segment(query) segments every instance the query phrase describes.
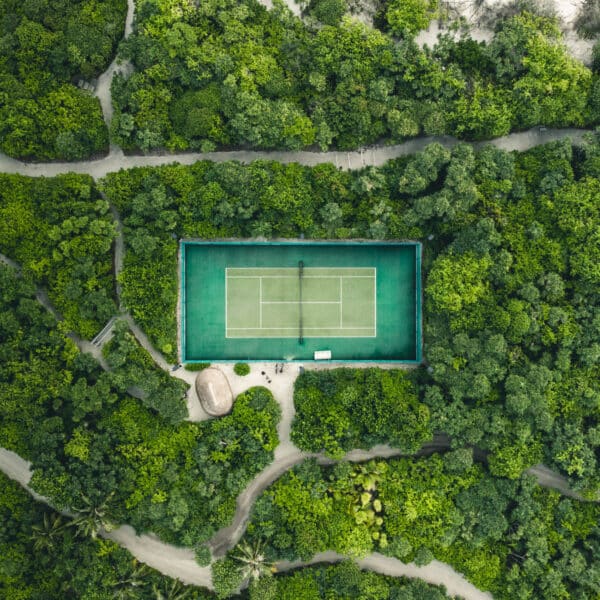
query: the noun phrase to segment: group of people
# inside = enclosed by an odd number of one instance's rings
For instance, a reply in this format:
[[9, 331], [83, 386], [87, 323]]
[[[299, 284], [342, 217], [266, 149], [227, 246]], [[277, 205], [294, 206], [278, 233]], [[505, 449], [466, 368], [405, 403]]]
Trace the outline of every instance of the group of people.
[[[281, 373], [283, 373], [285, 365], [285, 363], [276, 363], [275, 366], [275, 372], [276, 374]], [[271, 379], [269, 376], [265, 371], [261, 371], [261, 375], [263, 375], [266, 379], [269, 384], [273, 381]]]

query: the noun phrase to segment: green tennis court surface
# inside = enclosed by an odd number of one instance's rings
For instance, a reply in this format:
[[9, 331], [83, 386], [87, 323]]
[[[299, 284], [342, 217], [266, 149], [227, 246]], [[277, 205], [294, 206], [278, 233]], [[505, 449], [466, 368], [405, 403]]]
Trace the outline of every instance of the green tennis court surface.
[[304, 268], [301, 283], [298, 268], [226, 268], [226, 338], [256, 338], [282, 337], [286, 338], [311, 337], [376, 337], [376, 270], [372, 268]]
[[416, 243], [348, 242], [190, 242], [181, 243], [181, 360], [187, 362], [254, 360], [312, 360], [315, 351], [329, 350], [333, 361], [359, 360], [419, 362], [421, 358], [420, 273], [420, 245]]

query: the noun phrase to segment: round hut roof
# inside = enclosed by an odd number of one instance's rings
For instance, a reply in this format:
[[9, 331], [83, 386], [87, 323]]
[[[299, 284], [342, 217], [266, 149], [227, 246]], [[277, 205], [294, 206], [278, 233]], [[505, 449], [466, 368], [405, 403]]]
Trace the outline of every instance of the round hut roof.
[[196, 378], [195, 385], [200, 402], [204, 410], [211, 416], [221, 416], [227, 414], [231, 410], [233, 403], [233, 395], [228, 380], [224, 373], [215, 368], [206, 368], [199, 372]]

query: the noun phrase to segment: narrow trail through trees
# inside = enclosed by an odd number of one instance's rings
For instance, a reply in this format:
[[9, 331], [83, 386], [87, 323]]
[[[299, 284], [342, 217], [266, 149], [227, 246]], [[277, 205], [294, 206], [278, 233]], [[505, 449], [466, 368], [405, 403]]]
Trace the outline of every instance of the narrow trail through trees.
[[175, 163], [189, 165], [202, 160], [221, 162], [235, 160], [244, 163], [248, 163], [258, 160], [271, 160], [283, 163], [295, 162], [307, 166], [313, 166], [324, 163], [331, 163], [344, 170], [360, 169], [366, 166], [380, 166], [392, 159], [422, 151], [431, 143], [438, 143], [450, 149], [460, 143], [468, 143], [476, 149], [489, 145], [508, 151], [522, 151], [566, 137], [570, 138], [573, 143], [581, 142], [586, 134], [593, 133], [592, 129], [575, 129], [571, 128], [557, 129], [534, 128], [526, 131], [514, 133], [484, 142], [464, 142], [449, 136], [433, 136], [417, 138], [396, 145], [372, 147], [351, 152], [335, 151], [323, 152], [301, 151], [263, 151], [241, 150], [173, 154], [125, 156], [121, 150], [113, 148], [107, 157], [95, 160], [67, 163], [25, 163], [0, 154], [0, 172], [13, 173], [35, 177], [43, 176], [50, 177], [71, 172], [90, 175], [96, 179], [101, 178], [110, 172], [137, 167], [158, 166]]

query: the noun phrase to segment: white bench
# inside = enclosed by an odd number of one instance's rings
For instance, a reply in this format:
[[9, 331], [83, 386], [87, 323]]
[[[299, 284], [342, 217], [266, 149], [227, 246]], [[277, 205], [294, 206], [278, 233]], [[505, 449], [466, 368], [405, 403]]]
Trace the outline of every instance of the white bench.
[[330, 350], [321, 350], [319, 351], [315, 351], [314, 354], [314, 360], [331, 360], [332, 355]]

